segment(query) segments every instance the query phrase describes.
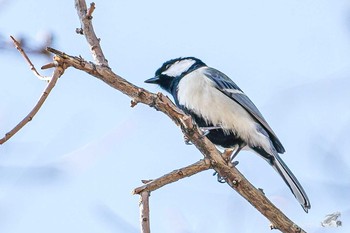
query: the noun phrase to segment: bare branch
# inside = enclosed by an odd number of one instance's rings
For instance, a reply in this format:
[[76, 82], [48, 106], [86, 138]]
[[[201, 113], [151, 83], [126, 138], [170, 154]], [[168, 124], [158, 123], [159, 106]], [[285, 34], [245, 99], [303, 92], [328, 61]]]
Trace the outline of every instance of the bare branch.
[[139, 204], [140, 212], [140, 217], [141, 233], [150, 233], [150, 218], [149, 203], [149, 199], [150, 193], [147, 191], [142, 191], [140, 194], [140, 200]]
[[4, 137], [0, 139], [0, 146], [8, 140], [15, 134], [30, 121], [32, 120], [43, 104], [47, 98], [51, 91], [55, 85], [59, 77], [63, 74], [64, 70], [64, 68], [60, 66], [56, 67], [51, 78], [46, 87], [35, 106], [34, 107], [26, 117], [21, 121], [11, 130], [7, 133], [6, 133]]
[[87, 8], [86, 3], [84, 0], [75, 0], [75, 6], [77, 10], [78, 15], [81, 22], [82, 31], [80, 30], [75, 30], [81, 34], [82, 33], [84, 34], [87, 41], [90, 46], [90, 48], [93, 58], [97, 65], [108, 67], [108, 62], [103, 53], [100, 44], [100, 40], [95, 34], [91, 20], [92, 19], [92, 15], [91, 15], [95, 8], [95, 4], [91, 3], [89, 10], [88, 12]]
[[210, 161], [205, 159], [203, 159], [193, 164], [183, 168], [175, 170], [161, 177], [154, 180], [152, 180], [148, 182], [144, 185], [140, 187], [134, 189], [132, 193], [135, 194], [140, 194], [141, 192], [148, 191], [150, 192], [158, 189], [168, 184], [175, 182], [179, 180], [193, 175], [203, 171], [207, 170], [212, 167], [211, 166]]
[[171, 102], [169, 98], [160, 93], [157, 94], [151, 93], [144, 89], [136, 86], [114, 73], [108, 68], [90, 63], [81, 58], [68, 55], [60, 51], [48, 47], [48, 51], [57, 55], [56, 61], [60, 64], [63, 63], [76, 68], [96, 77], [112, 87], [131, 97], [135, 103], [142, 103], [151, 106], [167, 115], [171, 119], [181, 128], [183, 132], [207, 159], [211, 162], [212, 167], [218, 172], [220, 176], [225, 178], [227, 183], [234, 189], [275, 225], [279, 229], [283, 232], [290, 233], [299, 233], [306, 232], [295, 224], [277, 208], [257, 189], [234, 167], [231, 167], [224, 159], [216, 148], [207, 138], [203, 136], [201, 132], [193, 123], [191, 117], [186, 115]]
[[49, 81], [51, 78], [52, 77], [48, 77], [40, 75], [31, 61], [25, 52], [22, 48], [20, 43], [12, 36], [9, 37], [13, 40], [13, 42], [16, 48], [24, 58], [27, 63], [29, 64], [30, 68], [33, 72], [35, 76], [39, 78], [41, 80]]
[[1, 145], [7, 141], [30, 121], [32, 120], [43, 104], [47, 98], [51, 91], [55, 85], [59, 77], [63, 74], [66, 67], [63, 63], [61, 66], [57, 66], [54, 70], [52, 76], [53, 77], [44, 77], [39, 74], [27, 55], [15, 38], [11, 36], [12, 41], [13, 40], [16, 47], [23, 56], [29, 65], [34, 74], [39, 78], [44, 80], [48, 80], [49, 81], [46, 87], [40, 97], [38, 101], [28, 115], [21, 121], [11, 130], [7, 133], [6, 133], [4, 137], [0, 139], [0, 145]]

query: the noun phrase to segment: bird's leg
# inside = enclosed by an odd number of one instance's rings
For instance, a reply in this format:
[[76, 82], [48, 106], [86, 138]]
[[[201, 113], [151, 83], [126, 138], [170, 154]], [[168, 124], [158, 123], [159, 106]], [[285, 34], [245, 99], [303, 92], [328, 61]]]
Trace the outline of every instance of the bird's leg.
[[[232, 148], [225, 149], [223, 153], [222, 154], [223, 159], [227, 162], [230, 161], [231, 156], [232, 154], [236, 149], [237, 145], [236, 145]], [[225, 183], [225, 177], [220, 176], [216, 171], [215, 171], [213, 175], [213, 176], [217, 175], [217, 179], [219, 183]], [[239, 163], [232, 165], [234, 166], [238, 164]]]
[[229, 148], [225, 149], [223, 153], [222, 152], [222, 156], [226, 162], [230, 161], [231, 156], [232, 154], [236, 149], [237, 145], [236, 144], [233, 148]]
[[200, 131], [201, 130], [203, 134], [202, 137], [207, 136], [210, 132], [212, 130], [220, 129], [223, 127], [219, 126], [214, 126], [210, 127], [200, 127]]
[[[215, 126], [211, 127], [200, 127], [200, 131], [201, 130], [203, 135], [200, 137], [202, 138], [206, 136], [210, 133], [210, 130], [221, 129], [221, 126]], [[184, 140], [186, 145], [193, 145], [190, 141], [186, 135], [184, 135]]]
[[234, 159], [238, 154], [246, 145], [246, 143], [240, 143], [239, 142], [238, 147], [234, 154], [230, 157], [230, 161], [231, 163], [235, 163], [239, 161], [237, 161], [233, 162]]
[[[234, 159], [238, 154], [246, 145], [245, 143], [240, 143], [236, 145], [235, 144], [234, 148], [225, 149], [225, 150], [222, 155], [225, 160], [225, 161], [230, 162], [231, 165], [233, 166], [237, 166], [239, 162], [237, 161], [233, 161]], [[225, 177], [221, 177], [217, 172], [214, 172], [213, 176], [217, 175], [217, 179], [219, 183], [225, 183]], [[234, 151], [235, 151], [234, 154], [233, 151]], [[237, 150], [236, 148], [237, 146]], [[232, 156], [232, 152], [233, 154]]]
[[[232, 148], [225, 149], [223, 153], [222, 154], [223, 159], [227, 162], [231, 160], [230, 159], [232, 154], [236, 149], [236, 147], [239, 145], [236, 145]], [[217, 175], [217, 179], [219, 183], [225, 183], [225, 177], [221, 177], [216, 171], [213, 174], [213, 176]], [[232, 165], [235, 166], [239, 163], [235, 164]]]

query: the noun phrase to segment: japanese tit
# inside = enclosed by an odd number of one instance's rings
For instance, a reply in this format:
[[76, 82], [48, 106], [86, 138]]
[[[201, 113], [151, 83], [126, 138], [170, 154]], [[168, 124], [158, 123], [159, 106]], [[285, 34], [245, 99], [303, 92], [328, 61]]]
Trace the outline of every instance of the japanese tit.
[[206, 136], [214, 144], [226, 148], [233, 148], [237, 147], [232, 159], [236, 156], [241, 149], [250, 149], [257, 153], [263, 158], [278, 172], [306, 212], [311, 208], [310, 202], [304, 190], [296, 178], [287, 166], [278, 155], [286, 152], [276, 135], [252, 101], [245, 94], [230, 78], [223, 73], [213, 68], [209, 67], [199, 59], [194, 57], [184, 57], [167, 61], [157, 70], [154, 77], [145, 81], [147, 83], [157, 84], [173, 96], [177, 106], [192, 117], [198, 126], [208, 130]]

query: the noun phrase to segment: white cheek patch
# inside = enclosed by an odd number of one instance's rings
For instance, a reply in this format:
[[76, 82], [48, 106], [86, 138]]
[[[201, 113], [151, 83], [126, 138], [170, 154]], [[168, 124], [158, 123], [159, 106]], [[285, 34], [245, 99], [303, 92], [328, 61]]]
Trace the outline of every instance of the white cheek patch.
[[175, 63], [169, 67], [166, 71], [162, 72], [163, 75], [166, 75], [172, 77], [176, 77], [187, 71], [196, 61], [191, 59], [185, 59], [187, 60], [182, 60]]

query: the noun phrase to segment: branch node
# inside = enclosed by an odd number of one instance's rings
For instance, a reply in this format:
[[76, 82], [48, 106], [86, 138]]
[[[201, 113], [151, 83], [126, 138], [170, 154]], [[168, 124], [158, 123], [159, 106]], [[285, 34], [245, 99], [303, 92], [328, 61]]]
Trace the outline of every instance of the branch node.
[[137, 100], [133, 99], [132, 101], [131, 99], [131, 106], [132, 108], [136, 106], [139, 102]]
[[278, 229], [278, 228], [275, 224], [271, 223], [270, 224], [269, 226], [271, 231], [272, 230]]
[[211, 162], [210, 159], [206, 158], [202, 159], [204, 160], [204, 163], [208, 165], [209, 163], [211, 166]]
[[[92, 45], [90, 49], [92, 50], [92, 51], [96, 49], [97, 48], [99, 47], [97, 45], [93, 45], [93, 47]], [[98, 38], [98, 40], [99, 40], [99, 39]]]
[[160, 92], [159, 92], [156, 94], [159, 99], [163, 101], [163, 99], [164, 95]]
[[75, 32], [78, 34], [83, 35], [84, 35], [84, 31], [83, 28], [76, 28]]
[[238, 179], [234, 179], [232, 182], [233, 185], [238, 186], [240, 182]]
[[302, 232], [302, 229], [298, 226], [295, 224], [293, 224], [292, 229], [295, 233], [299, 233]]
[[259, 191], [264, 195], [265, 195], [264, 190], [262, 188], [258, 188]]
[[140, 181], [144, 184], [146, 184], [150, 182], [154, 180], [150, 179], [148, 180], [142, 180]]
[[193, 133], [194, 129], [192, 122], [192, 117], [188, 115], [184, 115], [182, 118], [183, 121], [187, 128], [188, 133]]
[[178, 175], [183, 176], [184, 176], [184, 174], [182, 170], [180, 168], [177, 172]]
[[157, 100], [160, 99], [160, 95], [158, 95], [160, 93], [155, 94], [157, 95], [153, 95], [151, 97], [152, 100], [150, 104], [148, 105], [153, 108], [155, 108], [158, 112], [159, 110], [157, 106]]
[[[137, 91], [136, 96], [138, 97], [135, 97], [135, 98], [131, 100], [131, 107], [135, 107], [140, 101], [139, 100], [144, 98], [145, 96], [145, 90], [142, 88], [138, 88]], [[155, 100], [153, 101], [154, 103], [155, 106]]]
[[42, 66], [41, 68], [42, 70], [47, 69], [53, 68], [58, 66], [58, 64], [55, 60], [54, 62], [52, 62]]

